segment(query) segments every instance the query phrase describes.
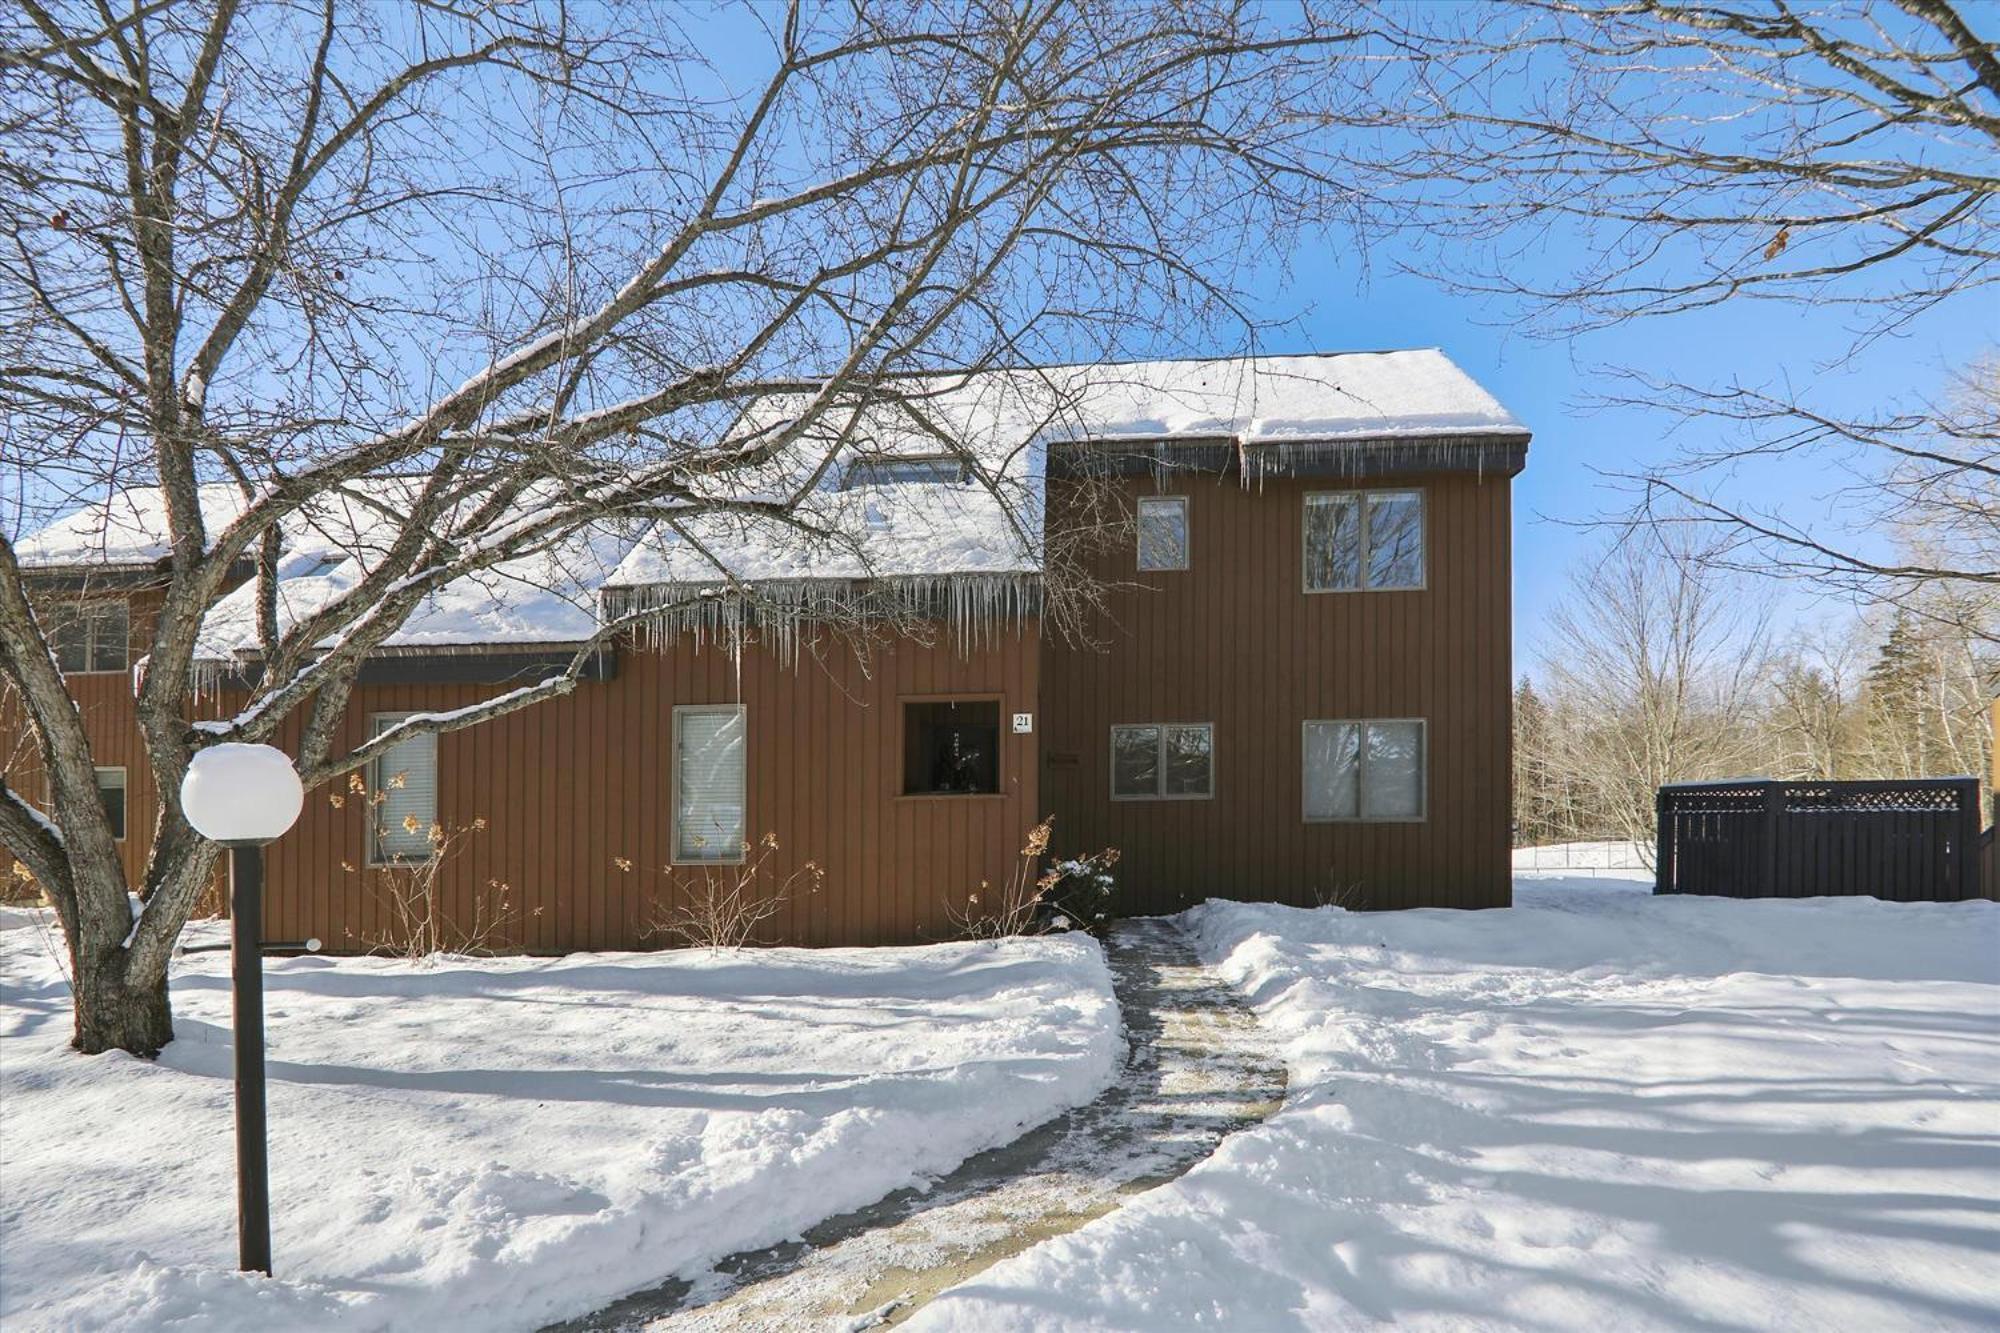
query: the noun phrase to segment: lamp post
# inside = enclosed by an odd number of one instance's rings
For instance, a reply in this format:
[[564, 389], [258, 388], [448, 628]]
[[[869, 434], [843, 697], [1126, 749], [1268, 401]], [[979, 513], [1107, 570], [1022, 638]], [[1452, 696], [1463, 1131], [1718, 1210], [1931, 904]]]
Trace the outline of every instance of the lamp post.
[[290, 829], [303, 805], [303, 786], [289, 757], [272, 746], [230, 743], [212, 746], [194, 755], [181, 787], [182, 811], [198, 834], [231, 849], [231, 952], [238, 1201], [239, 1269], [271, 1273], [261, 946], [262, 847]]

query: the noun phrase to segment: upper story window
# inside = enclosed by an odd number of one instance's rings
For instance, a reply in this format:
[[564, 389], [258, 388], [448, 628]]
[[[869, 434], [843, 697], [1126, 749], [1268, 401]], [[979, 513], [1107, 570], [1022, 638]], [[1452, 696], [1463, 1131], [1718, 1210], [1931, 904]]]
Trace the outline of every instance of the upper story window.
[[912, 701], [905, 704], [904, 731], [904, 795], [962, 795], [999, 793], [1000, 701], [986, 700]]
[[1189, 530], [1187, 501], [1185, 497], [1146, 497], [1137, 501], [1137, 566], [1140, 571], [1160, 571], [1189, 569]]
[[1212, 724], [1132, 724], [1111, 727], [1112, 799], [1193, 799], [1213, 796], [1213, 749]]
[[1362, 590], [1421, 589], [1425, 584], [1424, 496], [1421, 490], [1402, 489], [1310, 493], [1305, 498], [1304, 531], [1304, 587], [1307, 592]]
[[95, 600], [70, 604], [57, 609], [51, 636], [58, 666], [65, 673], [124, 671], [128, 664], [129, 610], [125, 600]]
[[964, 459], [953, 455], [899, 457], [871, 456], [856, 458], [848, 464], [842, 478], [842, 488], [912, 484], [930, 484], [953, 485], [962, 484], [970, 478], [970, 469]]

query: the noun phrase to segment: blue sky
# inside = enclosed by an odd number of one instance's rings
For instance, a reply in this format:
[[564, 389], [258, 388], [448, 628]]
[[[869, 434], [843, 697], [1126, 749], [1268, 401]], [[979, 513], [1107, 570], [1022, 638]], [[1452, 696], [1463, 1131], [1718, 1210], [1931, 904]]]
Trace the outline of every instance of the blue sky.
[[[1266, 277], [1256, 293], [1259, 315], [1296, 320], [1287, 331], [1263, 340], [1263, 350], [1361, 350], [1430, 345], [1440, 346], [1536, 432], [1527, 468], [1515, 486], [1515, 630], [1517, 669], [1532, 666], [1548, 615], [1576, 562], [1593, 557], [1605, 534], [1573, 525], [1623, 508], [1624, 498], [1596, 469], [1631, 470], [1668, 456], [1678, 444], [1719, 437], [1716, 427], [1681, 427], [1666, 413], [1591, 408], [1591, 396], [1616, 390], [1613, 368], [1633, 367], [1698, 383], [1809, 387], [1820, 401], [1852, 406], [1930, 390], [1979, 349], [2000, 343], [2000, 311], [1970, 300], [1934, 311], [1848, 365], [1836, 365], [1853, 340], [1856, 316], [1841, 308], [1741, 301], [1696, 314], [1647, 319], [1569, 339], [1551, 340], [1519, 332], [1520, 310], [1495, 299], [1455, 294], [1439, 283], [1397, 271], [1402, 254], [1393, 238], [1372, 252], [1365, 274], [1336, 239], [1300, 251], [1289, 283]], [[1805, 518], [1826, 515], [1825, 492], [1844, 479], [1789, 466], [1738, 476], [1731, 493]], [[1538, 271], [1516, 270], [1519, 279], [1554, 281], [1569, 266], [1547, 262]], [[1825, 610], [1794, 594], [1783, 608], [1798, 618], [1824, 614]]]
[[[1828, 369], [1853, 342], [1855, 314], [1847, 308], [1739, 301], [1696, 314], [1642, 320], [1574, 339], [1548, 341], [1519, 331], [1523, 311], [1498, 300], [1467, 296], [1403, 269], [1419, 263], [1415, 248], [1392, 232], [1376, 242], [1364, 265], [1354, 252], [1352, 235], [1339, 231], [1299, 248], [1282, 276], [1273, 268], [1250, 275], [1249, 308], [1255, 317], [1281, 326], [1259, 336], [1259, 351], [1360, 350], [1433, 345], [1441, 347], [1536, 431], [1529, 466], [1515, 486], [1516, 663], [1529, 668], [1543, 644], [1543, 626], [1571, 571], [1600, 547], [1604, 535], [1572, 525], [1622, 508], [1622, 497], [1593, 468], [1635, 471], [1667, 456], [1678, 443], [1701, 443], [1700, 426], [1670, 440], [1675, 421], [1665, 413], [1592, 411], [1587, 400], [1616, 386], [1607, 368], [1627, 365], [1697, 384], [1810, 387], [1816, 399], [1850, 407], [1932, 389], [1951, 370], [2000, 340], [2000, 304], [1961, 298], [1875, 344], [1854, 365]], [[746, 10], [695, 11], [690, 18], [717, 59], [713, 91], [739, 91], [762, 80], [771, 57], [767, 40]], [[1736, 477], [1733, 496], [1767, 502], [1803, 519], [1826, 516], [1825, 493], [1845, 478], [1793, 466]], [[1553, 286], [1577, 267], [1578, 250], [1559, 236], [1518, 251], [1512, 276], [1527, 286]], [[1164, 354], [1226, 354], [1244, 350], [1240, 334], [1214, 333], [1219, 342], [1160, 347]], [[1810, 616], [1816, 609], [1793, 595], [1790, 610]]]

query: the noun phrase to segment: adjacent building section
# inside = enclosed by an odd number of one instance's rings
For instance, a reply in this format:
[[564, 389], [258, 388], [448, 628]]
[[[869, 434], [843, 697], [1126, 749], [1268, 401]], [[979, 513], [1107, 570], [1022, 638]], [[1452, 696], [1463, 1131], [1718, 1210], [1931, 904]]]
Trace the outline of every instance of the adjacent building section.
[[[550, 674], [588, 647], [591, 666], [573, 692], [459, 731], [412, 734], [364, 767], [308, 794], [306, 814], [269, 854], [267, 930], [349, 951], [399, 946], [422, 911], [489, 946], [551, 951], [661, 947], [705, 893], [784, 894], [757, 937], [797, 945], [914, 942], [956, 935], [975, 898], [1019, 871], [1030, 829], [1053, 813], [1056, 855], [1117, 846], [1120, 911], [1169, 912], [1213, 895], [1376, 908], [1505, 905], [1509, 892], [1510, 479], [1524, 464], [1528, 432], [1437, 350], [1017, 368], [900, 380], [886, 402], [859, 404], [832, 441], [807, 439], [734, 483], [756, 497], [804, 494], [793, 513], [756, 498], [640, 524], [607, 523], [437, 591], [363, 665], [337, 744], [342, 751], [403, 722], [448, 714]], [[135, 487], [18, 543], [100, 762], [100, 789], [123, 834], [127, 875], [141, 884], [160, 804], [134, 723], [133, 690], [166, 566], [163, 505]], [[315, 500], [284, 527], [272, 598], [279, 629], [308, 624], [366, 578], [415, 482], [381, 477]], [[248, 569], [200, 627], [200, 714], [228, 718], [256, 696], [266, 667], [254, 572]], [[800, 402], [753, 403], [720, 447], [783, 435]], [[7, 782], [37, 791], [31, 743], [11, 743]], [[240, 511], [234, 487], [210, 486], [200, 500], [218, 526]]]

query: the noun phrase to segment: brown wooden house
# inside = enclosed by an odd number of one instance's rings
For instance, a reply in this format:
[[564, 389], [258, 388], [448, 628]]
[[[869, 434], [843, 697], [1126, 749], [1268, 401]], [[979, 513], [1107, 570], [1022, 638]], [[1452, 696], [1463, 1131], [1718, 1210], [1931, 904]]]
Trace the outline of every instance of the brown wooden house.
[[[689, 542], [661, 532], [598, 533], [567, 554], [561, 576], [494, 580], [423, 610], [365, 670], [348, 723], [352, 739], [408, 713], [457, 708], [542, 675], [590, 636], [596, 617], [659, 605], [659, 616], [599, 655], [589, 679], [570, 695], [461, 731], [406, 741], [362, 777], [380, 806], [314, 792], [297, 827], [270, 850], [266, 934], [366, 949], [394, 935], [382, 865], [427, 854], [423, 829], [485, 822], [439, 869], [446, 909], [467, 919], [504, 882], [513, 918], [505, 940], [532, 951], [650, 947], [669, 942], [648, 928], [701, 875], [728, 875], [768, 834], [775, 878], [811, 861], [825, 878], [765, 922], [764, 938], [803, 945], [908, 942], [947, 937], [969, 894], [1010, 874], [1029, 828], [1053, 814], [1057, 854], [1117, 846], [1120, 911], [1168, 911], [1214, 896], [1374, 907], [1492, 907], [1509, 903], [1511, 479], [1524, 464], [1529, 434], [1439, 351], [1061, 367], [964, 377], [936, 398], [966, 457], [886, 431], [828, 484], [827, 510], [857, 534], [837, 551], [804, 552], [738, 521]], [[132, 645], [144, 643], [159, 533], [145, 492], [126, 492], [18, 544], [46, 596], [65, 605], [58, 650], [95, 744], [106, 799], [120, 811], [130, 874], [139, 875], [158, 808], [132, 719]], [[366, 533], [323, 521], [287, 539], [285, 587], [304, 604], [366, 561]], [[1101, 595], [1086, 614], [1046, 615], [1047, 533], [1095, 528], [1081, 566]], [[203, 632], [216, 645], [204, 709], [225, 717], [242, 691], [241, 609], [225, 599]], [[758, 588], [759, 601], [687, 595], [702, 586]]]

